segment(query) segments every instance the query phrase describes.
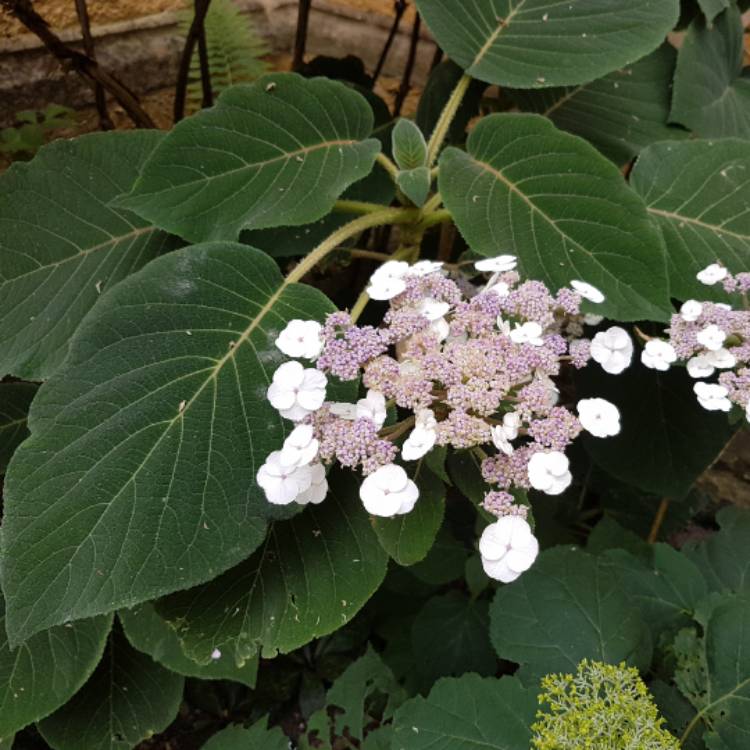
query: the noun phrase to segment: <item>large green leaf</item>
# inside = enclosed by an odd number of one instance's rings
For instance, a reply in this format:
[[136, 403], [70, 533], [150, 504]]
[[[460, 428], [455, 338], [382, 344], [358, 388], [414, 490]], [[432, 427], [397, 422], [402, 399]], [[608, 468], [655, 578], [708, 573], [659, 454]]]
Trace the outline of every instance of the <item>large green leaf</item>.
[[393, 750], [528, 750], [531, 739], [530, 726], [534, 719], [537, 708], [537, 688], [525, 689], [515, 677], [505, 677], [501, 679], [483, 678], [471, 673], [458, 678], [445, 678], [436, 683], [426, 699], [419, 696], [407, 702], [397, 711], [394, 721]]
[[663, 241], [649, 219], [642, 201], [623, 181], [617, 168], [583, 140], [557, 130], [550, 121], [537, 115], [507, 114], [487, 116], [473, 129], [467, 142], [468, 153], [452, 147], [446, 149], [440, 160], [439, 183], [444, 202], [471, 249], [490, 257], [502, 252], [518, 254], [524, 275], [544, 281], [556, 289], [578, 279], [594, 285], [606, 295], [605, 303], [596, 306], [597, 312], [619, 320], [667, 319], [669, 308]]
[[65, 366], [37, 394], [30, 415], [31, 435], [15, 453], [6, 478], [3, 584], [7, 602], [9, 635], [14, 643], [55, 624], [122, 608], [209, 580], [248, 556], [263, 539], [270, 507], [253, 478], [267, 455], [281, 444], [285, 428], [278, 413], [267, 402], [265, 392], [276, 364], [284, 359], [273, 343], [279, 330], [292, 318], [321, 318], [334, 308], [322, 293], [305, 285], [285, 283], [274, 261], [260, 251], [234, 243], [211, 243], [183, 249], [158, 259], [108, 293], [82, 325]]
[[54, 628], [36, 635], [26, 643], [13, 650], [9, 646], [5, 633], [4, 603], [0, 595], [0, 739], [8, 737], [25, 726], [50, 714], [74, 695], [93, 672], [103, 653], [112, 619], [104, 616]]
[[650, 659], [650, 636], [638, 610], [629, 602], [616, 575], [605, 560], [575, 549], [559, 547], [542, 552], [533, 567], [515, 582], [498, 589], [490, 609], [490, 635], [499, 656], [528, 666], [530, 673], [538, 675], [553, 672], [574, 672], [578, 663], [585, 658], [612, 663], [623, 661], [640, 666], [647, 666]]
[[695, 274], [708, 265], [720, 261], [733, 272], [745, 271], [750, 265], [750, 217], [746, 209], [746, 194], [750, 186], [750, 143], [739, 139], [654, 144], [642, 152], [631, 174], [630, 184], [645, 200], [650, 216], [658, 223], [666, 243], [670, 288], [673, 295], [682, 300], [689, 298], [727, 300], [719, 285], [714, 290], [698, 281]]
[[58, 140], [42, 149], [31, 163], [16, 162], [0, 179], [0, 376], [9, 373], [32, 380], [46, 379], [66, 356], [69, 341], [84, 316], [104, 291], [161, 253], [177, 245], [175, 240], [129, 211], [110, 207], [107, 203], [132, 187], [144, 162], [164, 136], [159, 132], [142, 130], [126, 133], [92, 134], [73, 140]]
[[147, 656], [133, 649], [116, 626], [113, 631], [100, 665], [82, 689], [65, 705], [38, 725], [46, 741], [56, 750], [130, 750], [142, 740], [162, 731], [177, 715], [183, 691], [183, 678], [163, 668]]
[[14, 451], [28, 435], [27, 421], [29, 408], [38, 388], [37, 384], [18, 382], [0, 383], [0, 474], [4, 471]]
[[578, 377], [579, 395], [606, 398], [617, 406], [621, 415], [621, 433], [606, 440], [584, 435], [584, 446], [596, 464], [615, 477], [646, 492], [679, 500], [686, 496], [694, 482], [717, 457], [732, 435], [733, 429], [723, 412], [708, 413], [700, 406], [692, 389], [693, 381], [683, 368], [674, 368], [667, 372], [661, 372], [634, 364], [625, 373], [614, 377], [595, 367], [586, 368]]
[[568, 0], [558, 3], [543, 0], [416, 0], [417, 7], [441, 48], [471, 76], [489, 83], [520, 88], [572, 85], [590, 81], [636, 60], [658, 47], [677, 22], [679, 13], [679, 0], [632, 0], [626, 4], [618, 0]]
[[671, 120], [687, 127], [702, 137], [719, 137], [737, 136], [750, 139], [750, 83], [743, 69], [743, 25], [739, 9], [733, 4], [716, 19], [713, 26], [709, 28], [702, 17], [693, 20], [678, 54], [671, 114]]
[[[699, 650], [701, 669], [691, 671], [687, 677], [696, 690], [689, 690], [687, 696], [699, 711], [683, 733], [683, 740], [689, 738], [692, 732], [703, 732], [703, 738], [709, 750], [746, 750], [750, 745], [750, 657], [750, 599], [730, 597], [718, 604], [703, 623], [705, 635], [694, 642]], [[680, 684], [681, 675], [677, 673], [676, 678]]]
[[671, 87], [676, 57], [675, 49], [666, 43], [651, 54], [632, 64], [591, 82], [574, 87], [532, 90], [522, 90], [510, 92], [523, 110], [535, 112], [550, 118], [557, 127], [587, 139], [616, 164], [624, 164], [634, 157], [646, 146], [656, 141], [688, 137], [688, 132], [667, 125], [671, 98]]
[[318, 636], [330, 633], [349, 621], [380, 585], [386, 573], [387, 558], [371, 528], [369, 518], [361, 506], [353, 476], [344, 474], [333, 477], [329, 495], [320, 506], [310, 507], [292, 520], [274, 522], [263, 546], [245, 562], [208, 584], [169, 597], [158, 603], [157, 609], [176, 629], [186, 653], [200, 662], [207, 662], [214, 648], [240, 663], [256, 654], [260, 648], [265, 655], [291, 651]]
[[251, 688], [255, 688], [259, 658], [247, 659], [241, 666], [237, 666], [234, 660], [220, 653], [207, 664], [199, 664], [186, 656], [183, 652], [178, 638], [174, 630], [155, 611], [153, 604], [149, 602], [137, 606], [130, 610], [120, 610], [118, 616], [126, 636], [133, 647], [146, 654], [170, 670], [185, 676], [203, 679], [225, 679], [242, 683]]
[[698, 0], [698, 4], [701, 10], [704, 14], [709, 25], [712, 23], [715, 18], [732, 4], [732, 0]]
[[412, 626], [412, 650], [417, 672], [422, 684], [429, 688], [439, 677], [459, 676], [466, 672], [473, 672], [485, 676], [494, 675], [497, 669], [497, 659], [489, 639], [488, 628], [489, 623], [487, 602], [483, 600], [472, 600], [460, 592], [454, 591], [431, 597], [417, 615]]
[[305, 79], [291, 72], [267, 75], [252, 84], [235, 86], [223, 93], [215, 106], [181, 122], [164, 140], [145, 166], [131, 194], [119, 203], [190, 241], [238, 238], [241, 230], [307, 224], [326, 215], [345, 188], [370, 173], [381, 143], [369, 137], [373, 126], [373, 113], [367, 101], [357, 92], [340, 83], [323, 79]]
[[411, 513], [390, 518], [375, 518], [373, 524], [375, 531], [382, 546], [399, 565], [412, 565], [424, 559], [432, 546], [442, 523], [445, 507], [445, 487], [440, 479], [423, 462], [419, 461], [413, 478], [419, 487], [420, 497], [414, 509]]
[[271, 729], [266, 728], [267, 718], [263, 718], [248, 728], [236, 725], [229, 726], [215, 735], [203, 746], [201, 750], [289, 750], [290, 742], [278, 726]]
[[720, 510], [716, 517], [721, 530], [702, 542], [690, 542], [685, 545], [684, 552], [696, 565], [701, 571], [712, 591], [744, 593], [750, 595], [750, 523], [750, 510], [731, 507]]

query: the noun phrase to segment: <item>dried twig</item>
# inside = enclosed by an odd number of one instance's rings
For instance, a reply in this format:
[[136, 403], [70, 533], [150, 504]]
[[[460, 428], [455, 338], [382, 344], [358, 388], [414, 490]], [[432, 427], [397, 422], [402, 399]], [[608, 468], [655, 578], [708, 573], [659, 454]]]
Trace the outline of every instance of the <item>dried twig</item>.
[[0, 7], [5, 9], [40, 39], [64, 67], [74, 71], [90, 84], [95, 91], [97, 82], [116, 99], [136, 125], [140, 127], [154, 128], [155, 124], [151, 118], [142, 108], [135, 95], [126, 86], [87, 55], [66, 45], [50, 28], [47, 22], [33, 9], [30, 0], [0, 0]]
[[404, 102], [410, 90], [411, 77], [413, 72], [420, 35], [421, 21], [420, 17], [417, 13], [412, 29], [409, 52], [401, 83], [395, 100], [393, 116], [397, 117], [400, 115]]
[[407, 8], [407, 4], [406, 0], [395, 0], [394, 5], [394, 20], [382, 51], [373, 73], [373, 85], [377, 80], [381, 73], [390, 50], [399, 28], [403, 16]]
[[304, 64], [304, 55], [305, 55], [310, 13], [312, 0], [299, 0], [298, 18], [297, 23], [292, 70], [297, 71], [301, 70]]
[[[195, 7], [193, 19], [187, 34], [179, 66], [175, 92], [174, 113], [174, 123], [179, 122], [184, 116], [185, 107], [191, 62], [196, 43], [203, 37], [205, 42], [205, 32], [204, 28], [205, 18], [208, 12], [211, 0], [195, 0]], [[201, 73], [203, 89], [204, 104], [208, 93], [208, 98], [211, 99], [210, 80], [207, 89], [203, 71], [203, 58], [201, 58]]]
[[[95, 47], [94, 40], [90, 28], [90, 23], [86, 0], [75, 0], [76, 4], [76, 9], [81, 29], [82, 38], [85, 52], [92, 60], [96, 61]], [[96, 82], [94, 87], [95, 103], [99, 118], [100, 129], [105, 130], [110, 130], [114, 129], [114, 125], [107, 111], [106, 96], [104, 88], [100, 82]]]

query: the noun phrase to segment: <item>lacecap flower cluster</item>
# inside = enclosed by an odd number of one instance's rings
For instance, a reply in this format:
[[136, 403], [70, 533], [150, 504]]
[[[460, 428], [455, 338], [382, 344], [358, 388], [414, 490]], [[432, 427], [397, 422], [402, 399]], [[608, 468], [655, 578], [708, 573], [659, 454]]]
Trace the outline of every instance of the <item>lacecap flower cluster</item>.
[[706, 301], [688, 300], [681, 307], [679, 313], [672, 315], [670, 327], [665, 331], [667, 338], [653, 338], [647, 341], [641, 355], [642, 364], [654, 369], [665, 371], [675, 364], [685, 365], [688, 373], [696, 381], [693, 387], [698, 401], [705, 410], [729, 412], [735, 404], [743, 409], [746, 419], [750, 422], [750, 312], [747, 308], [747, 293], [750, 289], [750, 273], [744, 272], [733, 275], [724, 267], [715, 262], [697, 274], [697, 280], [708, 286], [721, 285], [729, 297], [744, 305], [744, 309], [735, 309], [731, 304]]
[[[566, 449], [583, 429], [600, 438], [618, 434], [620, 414], [614, 405], [600, 398], [581, 399], [574, 411], [561, 404], [555, 380], [565, 362], [582, 369], [593, 358], [609, 373], [620, 373], [630, 364], [634, 346], [627, 332], [617, 326], [584, 339], [584, 325], [600, 323], [601, 317], [581, 314], [582, 300], [599, 303], [605, 299], [598, 289], [578, 279], [553, 294], [541, 281], [521, 281], [514, 256], [504, 255], [476, 262], [468, 275], [455, 266], [449, 274], [441, 263], [423, 260], [411, 265], [402, 261], [387, 261], [372, 276], [366, 291], [370, 298], [389, 302], [381, 326], [356, 325], [345, 311], [329, 315], [324, 324], [293, 319], [276, 338], [276, 346], [293, 360], [280, 365], [266, 394], [272, 406], [296, 425], [280, 448], [270, 454], [256, 476], [270, 503], [320, 503], [327, 493], [326, 467], [335, 462], [363, 474], [359, 495], [368, 513], [386, 518], [413, 511], [420, 491], [407, 470], [437, 446], [476, 451], [482, 458], [481, 471], [489, 486], [481, 506], [498, 519], [482, 533], [478, 548], [488, 576], [510, 583], [531, 566], [540, 549], [527, 518], [527, 507], [515, 501], [513, 491], [532, 488], [554, 496], [563, 492], [572, 480]], [[329, 380], [360, 381], [367, 393], [354, 404], [327, 400]]]

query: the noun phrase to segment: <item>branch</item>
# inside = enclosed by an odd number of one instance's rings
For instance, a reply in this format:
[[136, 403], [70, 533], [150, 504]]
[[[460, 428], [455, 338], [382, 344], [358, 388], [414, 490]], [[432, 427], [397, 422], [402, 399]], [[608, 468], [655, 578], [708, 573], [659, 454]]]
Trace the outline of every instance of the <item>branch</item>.
[[[176, 86], [174, 108], [174, 123], [179, 122], [184, 116], [186, 96], [191, 62], [195, 46], [204, 32], [204, 24], [211, 0], [195, 0], [195, 8], [192, 21], [186, 37], [178, 71]], [[206, 98], [206, 86], [203, 77], [203, 70], [201, 70], [202, 80], [204, 87], [204, 102]]]
[[373, 85], [377, 80], [381, 73], [393, 42], [398, 31], [399, 26], [407, 6], [406, 0], [395, 0], [394, 7], [395, 14], [393, 23], [380, 56], [373, 73]]
[[[77, 13], [81, 30], [82, 38], [85, 52], [92, 60], [96, 60], [94, 40], [90, 28], [90, 23], [86, 0], [75, 0]], [[110, 130], [114, 129], [114, 125], [108, 113], [104, 88], [100, 82], [96, 82], [94, 89], [96, 107], [99, 117], [100, 130]]]
[[421, 21], [420, 15], [416, 13], [411, 35], [409, 52], [401, 83], [396, 98], [393, 115], [397, 117], [400, 115], [402, 107], [410, 89], [411, 78], [415, 62], [420, 35]]
[[97, 82], [112, 95], [138, 127], [155, 128], [155, 124], [148, 114], [143, 110], [134, 94], [113, 75], [109, 73], [88, 56], [68, 46], [56, 35], [52, 32], [47, 22], [33, 9], [30, 0], [0, 0], [0, 7], [5, 9], [40, 39], [61, 64], [65, 68], [71, 69], [88, 82], [95, 91]]
[[310, 10], [311, 10], [312, 0], [299, 0], [299, 5], [298, 14], [292, 70], [298, 71], [303, 67], [308, 30]]

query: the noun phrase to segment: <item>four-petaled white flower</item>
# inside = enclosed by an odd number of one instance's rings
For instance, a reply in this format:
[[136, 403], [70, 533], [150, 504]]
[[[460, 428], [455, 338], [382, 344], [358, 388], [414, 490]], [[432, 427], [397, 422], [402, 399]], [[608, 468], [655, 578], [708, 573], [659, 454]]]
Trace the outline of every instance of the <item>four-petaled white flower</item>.
[[704, 409], [711, 411], [717, 411], [730, 412], [732, 405], [728, 397], [728, 389], [718, 384], [712, 384], [704, 382], [696, 382], [693, 387], [700, 404]]
[[371, 299], [382, 301], [392, 299], [405, 291], [406, 287], [405, 279], [409, 274], [409, 264], [403, 261], [387, 261], [372, 274], [366, 292]]
[[507, 436], [503, 425], [497, 425], [492, 427], [491, 428], [491, 437], [493, 443], [497, 449], [506, 455], [513, 455], [514, 449]]
[[268, 457], [257, 473], [256, 478], [257, 483], [264, 491], [267, 499], [270, 503], [278, 505], [286, 505], [292, 502], [310, 487], [312, 482], [312, 470], [309, 465], [301, 466], [285, 466], [280, 462], [281, 451], [274, 451]]
[[722, 347], [718, 350], [706, 352], [704, 355], [708, 363], [717, 368], [718, 369], [732, 369], [737, 363], [736, 358], [731, 351]]
[[495, 257], [483, 259], [474, 263], [475, 269], [480, 272], [501, 273], [513, 270], [517, 265], [517, 256], [504, 254]]
[[330, 413], [342, 419], [353, 421], [357, 418], [357, 405], [352, 403], [344, 402], [332, 402], [327, 405]]
[[268, 400], [280, 413], [282, 417], [295, 421], [299, 421], [309, 414], [320, 408], [325, 399], [327, 379], [323, 373], [316, 369], [311, 368], [305, 369], [298, 361], [291, 361], [283, 364], [275, 371], [272, 382], [267, 391]]
[[581, 399], [577, 405], [579, 420], [584, 429], [594, 436], [602, 438], [617, 435], [620, 431], [620, 412], [614, 404], [602, 398]]
[[315, 504], [321, 503], [326, 497], [328, 490], [328, 484], [324, 465], [317, 463], [310, 466], [311, 472], [311, 483], [309, 488], [301, 493], [296, 499], [297, 504], [305, 505], [310, 503]]
[[385, 398], [383, 394], [374, 390], [368, 390], [366, 397], [362, 399], [358, 400], [356, 407], [356, 419], [364, 418], [370, 420], [379, 428], [384, 424], [387, 415]]
[[710, 351], [716, 351], [722, 348], [727, 334], [715, 324], [710, 324], [696, 335], [696, 341]]
[[521, 424], [521, 418], [517, 412], [509, 412], [503, 415], [503, 423], [502, 425], [505, 436], [508, 440], [514, 440], [518, 435]]
[[702, 314], [703, 306], [700, 302], [691, 299], [686, 301], [680, 308], [680, 315], [683, 320], [687, 322], [695, 322], [700, 316]]
[[700, 354], [689, 359], [686, 366], [688, 374], [694, 379], [709, 377], [714, 373], [715, 369], [709, 360], [707, 354]]
[[303, 320], [295, 319], [290, 321], [274, 342], [276, 347], [289, 357], [312, 359], [316, 358], [321, 353], [324, 343], [321, 336], [322, 327], [320, 323], [312, 320]]
[[409, 267], [408, 274], [417, 277], [423, 277], [440, 270], [444, 266], [442, 262], [427, 260], [421, 260]]
[[303, 466], [311, 463], [317, 455], [319, 446], [319, 441], [314, 437], [312, 425], [306, 424], [302, 424], [295, 427], [284, 442], [279, 459], [281, 465], [286, 467]]
[[365, 478], [360, 488], [360, 497], [367, 512], [373, 515], [385, 517], [390, 517], [411, 512], [419, 496], [418, 488], [402, 467], [394, 464], [386, 464]]
[[671, 344], [664, 340], [658, 339], [651, 339], [646, 343], [641, 355], [641, 361], [647, 367], [661, 371], [665, 371], [669, 370], [671, 364], [675, 362], [677, 358], [676, 352]]
[[590, 302], [598, 304], [604, 302], [605, 298], [604, 294], [596, 287], [586, 282], [578, 280], [571, 280], [571, 287], [582, 297]]
[[618, 374], [622, 372], [630, 365], [634, 348], [632, 341], [626, 330], [618, 326], [614, 326], [604, 331], [598, 332], [591, 341], [590, 351], [592, 358], [599, 363], [604, 371], [610, 374]]
[[559, 495], [571, 484], [572, 476], [569, 470], [569, 460], [561, 451], [540, 452], [534, 454], [530, 459], [527, 470], [530, 484], [533, 488], [550, 495]]
[[428, 453], [434, 446], [437, 438], [437, 434], [435, 430], [424, 426], [416, 425], [403, 444], [401, 456], [406, 461], [418, 460]]
[[516, 323], [514, 328], [509, 335], [512, 342], [519, 344], [523, 344], [527, 343], [533, 346], [541, 346], [545, 343], [542, 337], [543, 330], [542, 326], [538, 323], [532, 321], [521, 324]]
[[450, 309], [450, 305], [446, 302], [441, 301], [430, 297], [427, 297], [421, 301], [417, 308], [418, 312], [428, 320], [432, 322], [436, 321], [444, 317]]
[[533, 564], [539, 552], [539, 545], [527, 521], [519, 516], [510, 515], [501, 517], [494, 523], [484, 529], [479, 544], [479, 550], [483, 567], [487, 576], [505, 583], [509, 583], [515, 580]]
[[708, 286], [710, 286], [720, 282], [725, 279], [728, 273], [726, 268], [714, 262], [696, 274], [696, 278], [702, 283]]

